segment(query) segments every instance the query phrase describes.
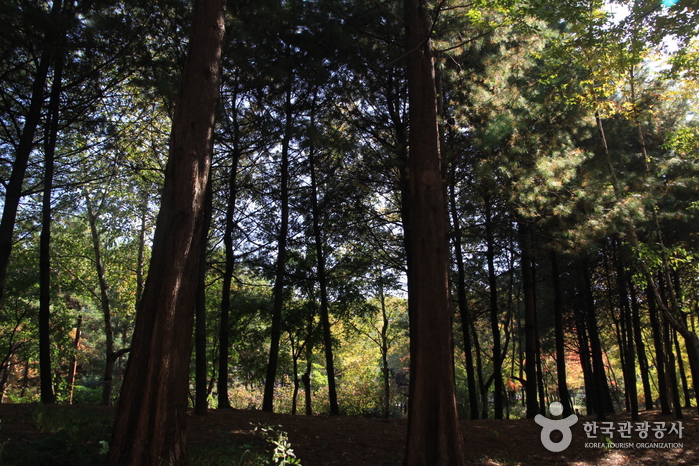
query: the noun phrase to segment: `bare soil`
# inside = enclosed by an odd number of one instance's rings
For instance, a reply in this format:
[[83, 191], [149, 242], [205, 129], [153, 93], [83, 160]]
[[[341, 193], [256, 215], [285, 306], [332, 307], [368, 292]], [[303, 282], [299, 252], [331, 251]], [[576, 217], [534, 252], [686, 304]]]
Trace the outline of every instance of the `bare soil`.
[[[252, 432], [256, 425], [277, 425], [288, 434], [292, 447], [304, 466], [354, 465], [381, 466], [401, 465], [407, 426], [406, 420], [368, 418], [345, 416], [298, 416], [232, 409], [228, 410], [211, 410], [204, 416], [189, 415], [189, 440], [191, 448], [211, 446], [221, 442], [252, 444], [261, 442]], [[630, 439], [620, 439], [617, 432], [611, 442], [639, 443], [658, 442], [681, 443], [683, 448], [605, 448], [595, 444], [605, 443], [605, 437], [598, 433], [597, 438], [588, 438], [584, 428], [584, 423], [596, 421], [594, 417], [581, 418], [572, 428], [573, 440], [571, 446], [559, 453], [551, 453], [543, 447], [540, 437], [542, 428], [532, 420], [497, 420], [461, 421], [468, 464], [493, 466], [534, 465], [564, 465], [577, 466], [608, 465], [699, 465], [699, 423], [695, 407], [690, 413], [684, 412], [682, 439], [675, 433], [666, 433], [663, 439], [656, 439], [651, 430], [647, 439], [640, 439], [635, 431]], [[47, 433], [40, 430], [31, 416], [36, 405], [0, 404], [0, 443], [6, 448], [28, 447]], [[667, 427], [679, 421], [673, 416], [664, 416], [655, 411], [641, 412], [641, 421], [664, 422]], [[109, 414], [112, 408], [83, 405], [50, 407], [59, 415], [70, 410], [101, 410]], [[607, 417], [616, 426], [621, 422], [630, 420], [630, 415], [625, 413]], [[561, 437], [554, 433], [551, 438], [557, 442]]]

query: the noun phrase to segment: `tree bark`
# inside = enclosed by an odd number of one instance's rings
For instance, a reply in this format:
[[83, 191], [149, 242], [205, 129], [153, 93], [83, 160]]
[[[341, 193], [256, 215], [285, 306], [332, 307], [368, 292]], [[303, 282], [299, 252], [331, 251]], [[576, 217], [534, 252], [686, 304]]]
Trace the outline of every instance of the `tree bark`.
[[46, 24], [49, 25], [43, 41], [41, 54], [32, 86], [32, 94], [15, 154], [15, 158], [5, 192], [2, 219], [0, 223], [0, 301], [4, 295], [7, 274], [13, 242], [13, 235], [16, 218], [22, 194], [25, 175], [31, 153], [33, 149], [36, 130], [39, 123], [44, 102], [44, 93], [50, 66], [57, 42], [62, 40], [67, 31], [60, 29], [68, 23], [60, 20], [62, 13], [62, 0], [54, 0]]
[[186, 444], [186, 426], [189, 368], [198, 271], [199, 267], [206, 187], [209, 179], [212, 152], [213, 130], [219, 91], [221, 55], [225, 26], [225, 0], [199, 0], [195, 3], [188, 55], [172, 126], [169, 157], [165, 175], [165, 183], [154, 238], [150, 268], [139, 310], [133, 338], [133, 348], [117, 408], [108, 461], [108, 465], [184, 465], [188, 463]]
[[292, 125], [292, 113], [291, 93], [293, 74], [290, 74], [286, 92], [285, 115], [285, 128], [281, 151], [281, 196], [280, 229], [279, 233], [275, 283], [273, 292], [274, 298], [272, 313], [272, 318], [270, 348], [263, 399], [262, 411], [273, 412], [274, 393], [279, 354], [279, 349], [281, 336], [282, 314], [284, 299], [283, 295], [286, 271], [286, 263], [289, 216], [289, 155]]
[[449, 256], [446, 226], [447, 217], [439, 141], [433, 55], [429, 38], [431, 27], [426, 5], [420, 0], [405, 0], [406, 39], [410, 129], [408, 174], [410, 183], [410, 200], [411, 214], [409, 248], [411, 259], [409, 270], [409, 286], [413, 289], [408, 298], [414, 301], [410, 308], [410, 375], [408, 431], [404, 465], [458, 466], [465, 464], [463, 441], [458, 421], [454, 382], [452, 331], [448, 278]]
[[636, 377], [636, 354], [633, 333], [633, 327], [628, 294], [626, 272], [621, 256], [621, 248], [618, 240], [614, 240], [613, 254], [615, 259], [617, 291], [619, 298], [621, 315], [620, 318], [624, 331], [622, 333], [625, 341], [623, 346], [625, 355], [623, 365], [624, 370], [625, 392], [632, 415], [632, 420], [638, 420], [638, 397]]
[[649, 317], [653, 338], [655, 353], [657, 377], [658, 381], [658, 391], [661, 410], [661, 414], [666, 415], [672, 414], [669, 403], [667, 380], [665, 370], [665, 350], [662, 335], [662, 330], [655, 299], [649, 285], [647, 291], [647, 297], [649, 312]]
[[503, 419], [502, 365], [501, 348], [499, 318], [497, 280], [494, 263], [494, 239], [492, 215], [490, 201], [490, 196], [485, 196], [485, 218], [486, 240], [487, 249], [486, 251], [488, 270], [488, 276], [490, 303], [490, 322], [493, 339], [493, 360], [494, 396], [493, 401], [494, 415], [494, 419]]
[[464, 344], [465, 363], [466, 367], [470, 417], [473, 421], [479, 419], [478, 404], [478, 396], [476, 385], [472, 349], [472, 344], [470, 336], [470, 319], [466, 291], [466, 286], [465, 267], [462, 248], [462, 232], [456, 203], [455, 168], [450, 175], [450, 201], [452, 224], [454, 230], [453, 241], [454, 253], [457, 270], [457, 282], [456, 284], [461, 328]]
[[[315, 165], [315, 144], [311, 135], [309, 151], [309, 161], [311, 180], [312, 221], [313, 227], [317, 266], [317, 278], [320, 290], [320, 315], [323, 334], [324, 349], [328, 382], [330, 415], [339, 415], [340, 413], [337, 395], [332, 346], [332, 337], [329, 316], [329, 306], [327, 288], [327, 280], [321, 227], [320, 222], [320, 210], [318, 204], [318, 192]], [[311, 114], [310, 128], [313, 135], [315, 131], [315, 108]]]
[[627, 275], [628, 284], [631, 300], [633, 333], [638, 357], [640, 373], [641, 376], [646, 410], [652, 410], [654, 406], [653, 403], [652, 392], [649, 377], [649, 367], [645, 344], [643, 340], [640, 316], [640, 308], [636, 293], [635, 287], [632, 278], [632, 272]]
[[595, 387], [595, 398], [596, 404], [595, 409], [598, 420], [606, 420], [606, 413], [614, 413], [614, 409], [604, 364], [602, 349], [595, 310], [595, 304], [592, 292], [592, 281], [588, 261], [583, 261], [583, 272], [585, 285], [586, 311], [586, 325], [588, 330], [592, 363], [593, 376]]
[[524, 299], [525, 325], [525, 356], [526, 394], [527, 418], [534, 418], [539, 412], [539, 408], [537, 400], [537, 383], [536, 356], [537, 352], [536, 323], [536, 306], [534, 292], [534, 287], [533, 272], [531, 264], [531, 240], [529, 228], [523, 221], [519, 226], [522, 278], [522, 283]]
[[81, 330], [82, 322], [82, 314], [78, 318], [76, 326], [76, 332], [73, 344], [73, 347], [75, 352], [71, 358], [71, 365], [67, 384], [69, 392], [68, 403], [71, 404], [73, 403], [74, 390], [75, 384], [75, 379], [77, 374], [78, 358], [78, 353], [80, 345]]
[[[232, 112], [233, 136], [233, 150], [230, 156], [231, 164], [228, 182], [228, 202], [226, 214], [224, 237], [225, 263], [222, 285], [222, 295], [220, 307], [219, 352], [219, 371], [217, 385], [218, 409], [227, 409], [231, 407], [228, 395], [228, 370], [230, 342], [230, 324], [229, 320], [231, 303], [231, 285], [233, 276], [235, 261], [233, 245], [233, 234], [235, 226], [234, 217], [237, 194], [237, 174], [240, 157], [240, 137], [237, 111], [235, 107]], [[237, 102], [237, 81], [235, 91], [232, 97], [233, 102]]]
[[557, 372], [557, 379], [560, 401], [564, 407], [563, 417], [567, 417], [573, 413], [573, 405], [568, 392], [565, 361], [565, 340], [563, 320], [563, 310], [561, 286], [558, 254], [554, 251], [551, 252], [552, 276], [554, 295], [553, 309], [554, 313], [555, 341]]
[[60, 51], [55, 54], [53, 78], [47, 115], [44, 153], [45, 157], [43, 199], [42, 197], [42, 225], [40, 237], [40, 297], [39, 320], [39, 357], [41, 397], [42, 403], [55, 403], [55, 397], [51, 383], [50, 317], [51, 291], [51, 260], [50, 256], [51, 240], [52, 207], [51, 200], [55, 167], [55, 155], [58, 133], [58, 124], [60, 104], [60, 97], [62, 90], [62, 75], [64, 56], [62, 51], [63, 47], [59, 47]]
[[194, 411], [196, 415], [206, 415], [208, 408], [208, 386], [207, 347], [206, 280], [207, 265], [206, 258], [208, 247], [208, 236], [212, 221], [213, 207], [213, 187], [210, 179], [206, 188], [204, 216], [203, 226], [201, 230], [201, 256], [198, 273], [195, 315], [195, 392]]

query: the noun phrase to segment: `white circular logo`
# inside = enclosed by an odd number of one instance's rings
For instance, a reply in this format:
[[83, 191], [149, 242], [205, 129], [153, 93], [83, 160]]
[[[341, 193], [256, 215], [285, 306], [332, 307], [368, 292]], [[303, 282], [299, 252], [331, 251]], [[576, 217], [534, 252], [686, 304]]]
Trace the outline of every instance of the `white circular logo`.
[[563, 407], [562, 403], [558, 402], [554, 402], [549, 405], [549, 411], [552, 416], [558, 416], [562, 414], [563, 412]]

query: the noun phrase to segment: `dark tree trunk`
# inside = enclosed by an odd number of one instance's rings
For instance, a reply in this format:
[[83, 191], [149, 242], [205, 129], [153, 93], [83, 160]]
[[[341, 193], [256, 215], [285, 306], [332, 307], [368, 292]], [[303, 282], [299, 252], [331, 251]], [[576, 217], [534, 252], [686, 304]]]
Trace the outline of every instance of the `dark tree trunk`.
[[691, 408], [691, 398], [687, 379], [684, 366], [681, 349], [677, 335], [673, 330], [672, 334], [672, 338], [677, 356], [678, 367], [680, 376], [684, 399], [684, 408]]
[[206, 188], [204, 220], [201, 232], [201, 256], [198, 273], [195, 319], [195, 394], [194, 411], [196, 415], [206, 415], [208, 407], [208, 396], [207, 387], [208, 383], [207, 352], [206, 279], [207, 265], [206, 258], [208, 247], [208, 235], [212, 220], [213, 208], [213, 187], [210, 179]]
[[627, 287], [627, 280], [625, 268], [621, 256], [622, 251], [618, 239], [614, 243], [614, 254], [616, 270], [616, 280], [621, 312], [621, 320], [623, 327], [624, 347], [624, 361], [623, 365], [624, 373], [625, 390], [633, 420], [638, 420], [638, 398], [636, 377], [635, 348], [633, 334], [633, 327]]
[[379, 291], [379, 299], [382, 318], [380, 332], [380, 348], [382, 363], [383, 399], [383, 417], [387, 419], [390, 415], [390, 372], [388, 363], [389, 341], [388, 335], [389, 321], [386, 307], [383, 280], [383, 276], [380, 276], [378, 281]]
[[640, 373], [642, 381], [646, 410], [652, 410], [654, 406], [649, 374], [649, 366], [647, 357], [645, 344], [643, 340], [640, 316], [640, 308], [631, 274], [627, 274], [628, 285], [631, 299], [633, 333], [638, 357]]
[[655, 350], [656, 369], [657, 373], [659, 398], [662, 415], [667, 415], [671, 414], [669, 401], [667, 380], [665, 370], [665, 351], [662, 334], [662, 330], [655, 299], [650, 288], [647, 291], [647, 298], [649, 310], [649, 318], [651, 326]]
[[462, 232], [456, 202], [456, 175], [454, 169], [451, 174], [449, 186], [450, 188], [450, 201], [452, 224], [454, 231], [453, 239], [455, 260], [457, 268], [457, 296], [461, 328], [464, 343], [464, 347], [469, 403], [469, 410], [471, 419], [475, 420], [479, 419], [478, 405], [478, 396], [475, 377], [472, 349], [472, 344], [470, 336], [470, 319], [466, 291], [466, 286], [465, 267], [462, 248]]
[[672, 347], [670, 326], [666, 319], [663, 326], [663, 333], [664, 345], [666, 349], [665, 356], [665, 363], [667, 382], [672, 403], [675, 412], [675, 416], [678, 420], [683, 418], [682, 410], [679, 392], [679, 388], [676, 370], [675, 357]]
[[585, 312], [581, 308], [580, 302], [576, 310], [576, 329], [578, 338], [579, 354], [580, 361], [583, 374], [585, 389], [585, 404], [588, 416], [596, 411], [598, 405], [597, 400], [597, 395], [595, 389], [594, 379], [589, 348], [589, 343], [585, 321]]
[[[42, 49], [32, 87], [32, 94], [16, 151], [11, 173], [5, 191], [2, 219], [0, 223], [0, 301], [4, 294], [7, 272], [12, 248], [14, 227], [22, 193], [25, 175], [31, 153], [33, 149], [35, 133], [40, 120], [44, 101], [44, 92], [51, 62], [55, 51], [56, 43], [64, 39], [66, 31], [60, 30], [60, 26], [65, 26], [67, 22], [60, 21], [62, 14], [62, 0], [54, 0], [47, 22], [48, 28], [43, 41]], [[46, 392], [47, 402], [51, 402], [52, 395]]]
[[595, 310], [594, 298], [592, 292], [592, 281], [588, 261], [583, 261], [583, 272], [585, 285], [586, 311], [586, 325], [588, 330], [595, 388], [595, 398], [596, 404], [595, 409], [598, 420], [605, 420], [607, 413], [614, 413], [614, 409], [604, 364], [602, 349]]
[[103, 379], [101, 404], [105, 405], [109, 405], [111, 396], [113, 373], [113, 368], [115, 360], [114, 354], [113, 331], [111, 319], [110, 299], [108, 293], [108, 285], [106, 279], [98, 230], [97, 225], [97, 218], [87, 191], [85, 193], [88, 222], [90, 226], [91, 235], [95, 257], [95, 265], [100, 291], [100, 305], [102, 312], [104, 324], [105, 342], [105, 369]]
[[558, 255], [554, 250], [551, 254], [552, 274], [552, 279], [554, 294], [554, 300], [553, 304], [555, 333], [556, 361], [557, 367], [557, 379], [560, 401], [564, 408], [563, 417], [567, 417], [573, 413], [573, 405], [569, 395], [567, 384], [565, 360], [565, 346], [563, 318], [563, 307]]
[[[332, 338], [329, 314], [329, 308], [324, 247], [320, 222], [320, 210], [318, 204], [318, 196], [317, 179], [315, 165], [315, 144], [311, 136], [309, 151], [309, 159], [311, 182], [312, 219], [317, 263], [317, 277], [320, 290], [320, 316], [323, 334], [324, 349], [328, 382], [330, 414], [335, 416], [340, 414], [337, 396], [334, 365], [332, 345]], [[312, 135], [315, 131], [314, 110], [311, 115], [311, 127]]]
[[494, 399], [493, 403], [494, 413], [494, 419], [503, 419], [502, 363], [499, 318], [497, 280], [494, 263], [495, 252], [493, 226], [490, 201], [490, 196], [485, 196], [485, 225], [486, 233], [488, 276], [490, 303], [490, 322], [493, 339], [493, 361]]
[[293, 75], [290, 75], [286, 92], [285, 115], [285, 128], [281, 151], [281, 197], [280, 228], [279, 233], [275, 283], [273, 292], [274, 296], [272, 315], [270, 350], [265, 383], [262, 410], [269, 412], [273, 412], [274, 391], [278, 364], [282, 322], [282, 313], [284, 301], [283, 295], [286, 270], [287, 242], [289, 218], [289, 157], [292, 123], [292, 112], [291, 91]]
[[186, 429], [189, 369], [194, 313], [204, 217], [206, 188], [210, 172], [214, 120], [219, 93], [221, 53], [224, 34], [225, 2], [221, 0], [199, 0], [195, 3], [188, 55], [172, 126], [169, 157], [165, 174], [165, 183], [153, 243], [151, 262], [133, 336], [133, 348], [117, 408], [108, 461], [108, 465], [187, 465]]
[[312, 392], [311, 379], [312, 369], [313, 347], [313, 337], [314, 315], [310, 314], [308, 322], [307, 335], [305, 343], [306, 355], [306, 371], [301, 377], [304, 388], [305, 413], [308, 417], [313, 415], [312, 402]]
[[63, 64], [64, 59], [62, 51], [55, 54], [55, 63], [46, 124], [45, 149], [44, 183], [42, 205], [42, 225], [40, 237], [40, 297], [39, 320], [39, 358], [41, 397], [42, 403], [55, 403], [55, 396], [52, 389], [51, 378], [50, 319], [51, 289], [51, 260], [50, 256], [52, 211], [51, 200], [55, 167], [55, 153], [57, 142]]
[[410, 140], [409, 168], [411, 220], [409, 224], [409, 251], [411, 262], [408, 270], [410, 293], [410, 363], [409, 412], [407, 441], [404, 465], [458, 466], [465, 464], [463, 441], [458, 421], [454, 381], [452, 330], [449, 291], [449, 252], [446, 227], [447, 215], [439, 142], [433, 57], [429, 36], [431, 25], [426, 5], [419, 0], [405, 0], [407, 67], [409, 98]]
[[[240, 141], [237, 109], [234, 108], [232, 113], [233, 133], [233, 150], [230, 156], [231, 164], [228, 182], [228, 203], [226, 211], [225, 229], [223, 241], [225, 252], [225, 264], [222, 283], [222, 295], [220, 307], [219, 352], [219, 365], [217, 386], [218, 402], [218, 409], [227, 409], [231, 407], [228, 395], [228, 369], [230, 342], [230, 324], [229, 320], [231, 304], [231, 286], [234, 269], [234, 262], [233, 235], [235, 226], [234, 217], [237, 194], [237, 174], [240, 157]], [[233, 102], [237, 101], [237, 94], [233, 93]]]
[[524, 300], [525, 326], [525, 365], [527, 418], [534, 418], [539, 412], [539, 406], [537, 400], [537, 371], [536, 366], [537, 356], [536, 307], [534, 289], [534, 280], [531, 262], [531, 237], [529, 228], [523, 221], [519, 226], [519, 235], [521, 255], [522, 283]]

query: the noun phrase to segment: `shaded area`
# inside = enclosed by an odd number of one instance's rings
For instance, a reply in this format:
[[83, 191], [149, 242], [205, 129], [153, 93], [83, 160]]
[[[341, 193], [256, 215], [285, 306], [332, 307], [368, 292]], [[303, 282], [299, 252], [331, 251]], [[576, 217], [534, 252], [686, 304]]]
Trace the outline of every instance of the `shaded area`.
[[[189, 416], [189, 446], [193, 455], [211, 452], [211, 456], [222, 455], [239, 447], [245, 450], [262, 451], [265, 447], [264, 441], [253, 433], [255, 425], [277, 425], [288, 434], [293, 450], [305, 466], [346, 465], [389, 466], [401, 464], [407, 426], [406, 420], [388, 420], [347, 416], [294, 416], [263, 411], [232, 410], [211, 410], [204, 416]], [[683, 439], [667, 433], [663, 441], [684, 443], [684, 449], [652, 450], [612, 450], [585, 448], [585, 442], [604, 442], [602, 435], [596, 440], [587, 438], [583, 428], [584, 421], [594, 422], [594, 417], [582, 418], [573, 428], [573, 441], [570, 447], [561, 453], [550, 453], [540, 444], [540, 427], [531, 420], [495, 420], [461, 421], [468, 464], [493, 466], [530, 465], [590, 466], [597, 465], [699, 465], [699, 421], [693, 412], [683, 419]], [[20, 464], [41, 448], [49, 459], [37, 464], [55, 465], [70, 464], [103, 464], [105, 456], [99, 454], [102, 441], [108, 439], [113, 408], [92, 405], [52, 406], [0, 404], [0, 465]], [[677, 422], [673, 416], [661, 416], [658, 411], [641, 412], [641, 421]], [[630, 415], [622, 414], [609, 417], [614, 423], [630, 420]], [[644, 442], [655, 441], [652, 432]], [[625, 441], [640, 441], [634, 438]]]

